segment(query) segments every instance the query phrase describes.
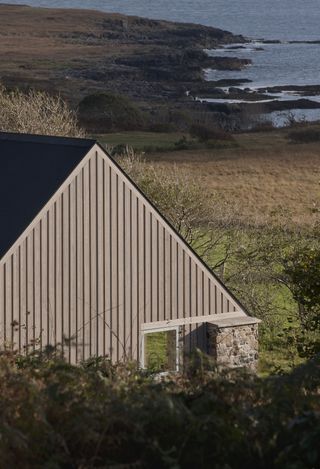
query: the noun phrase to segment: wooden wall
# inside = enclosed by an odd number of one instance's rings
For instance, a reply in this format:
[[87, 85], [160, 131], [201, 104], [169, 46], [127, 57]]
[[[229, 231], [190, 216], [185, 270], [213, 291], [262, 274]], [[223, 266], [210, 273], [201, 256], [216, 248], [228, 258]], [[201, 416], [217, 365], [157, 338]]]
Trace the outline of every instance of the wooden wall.
[[[22, 352], [59, 344], [63, 347], [66, 356], [72, 363], [96, 355], [108, 355], [115, 362], [125, 357], [139, 360], [140, 328], [141, 323], [228, 312], [241, 311], [240, 306], [106, 154], [96, 145], [0, 262], [0, 341]], [[191, 348], [204, 340], [202, 331], [193, 333], [191, 325], [188, 338]]]

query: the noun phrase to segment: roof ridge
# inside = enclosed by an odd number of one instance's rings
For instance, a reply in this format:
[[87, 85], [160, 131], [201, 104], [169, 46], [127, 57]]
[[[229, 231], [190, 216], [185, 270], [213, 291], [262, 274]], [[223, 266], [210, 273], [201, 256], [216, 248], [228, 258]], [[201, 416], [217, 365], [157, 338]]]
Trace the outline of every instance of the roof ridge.
[[96, 140], [92, 139], [75, 137], [55, 136], [42, 135], [34, 134], [21, 133], [5, 132], [0, 132], [0, 140], [5, 141], [12, 141], [24, 143], [37, 143], [41, 144], [45, 143], [53, 145], [62, 145], [84, 147], [91, 145], [93, 146], [96, 142]]

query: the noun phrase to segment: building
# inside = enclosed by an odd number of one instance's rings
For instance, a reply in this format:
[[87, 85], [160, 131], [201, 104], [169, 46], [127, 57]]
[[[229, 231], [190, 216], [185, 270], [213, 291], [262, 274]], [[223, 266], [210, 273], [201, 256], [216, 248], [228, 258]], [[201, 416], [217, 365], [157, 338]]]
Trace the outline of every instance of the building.
[[219, 361], [234, 366], [246, 364], [254, 367], [257, 357], [257, 320], [249, 316], [237, 300], [202, 261], [99, 144], [92, 140], [1, 133], [0, 139], [0, 341], [3, 347], [13, 348], [22, 353], [44, 348], [50, 345], [61, 347], [67, 360], [75, 362], [94, 356], [108, 356], [114, 362], [133, 358], [144, 367], [159, 361], [159, 368], [177, 369], [182, 366], [183, 357], [196, 347], [213, 354]]

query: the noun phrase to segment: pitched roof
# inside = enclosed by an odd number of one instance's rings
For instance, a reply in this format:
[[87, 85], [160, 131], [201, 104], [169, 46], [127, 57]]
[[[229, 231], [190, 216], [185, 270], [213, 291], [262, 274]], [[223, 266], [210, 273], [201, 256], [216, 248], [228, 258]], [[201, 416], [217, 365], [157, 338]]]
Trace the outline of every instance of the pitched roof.
[[20, 134], [0, 133], [0, 258], [3, 256], [64, 181], [81, 161], [95, 143], [95, 140]]

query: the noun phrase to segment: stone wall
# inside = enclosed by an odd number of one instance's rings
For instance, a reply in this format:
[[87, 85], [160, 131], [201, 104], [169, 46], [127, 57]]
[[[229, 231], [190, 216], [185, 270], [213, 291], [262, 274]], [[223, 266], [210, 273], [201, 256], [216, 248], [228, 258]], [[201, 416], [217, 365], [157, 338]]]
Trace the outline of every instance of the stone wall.
[[239, 367], [244, 367], [255, 371], [258, 363], [258, 320], [253, 319], [251, 323], [247, 324], [233, 324], [221, 325], [210, 323], [207, 324], [208, 338], [208, 353], [213, 356], [219, 365], [232, 368]]

